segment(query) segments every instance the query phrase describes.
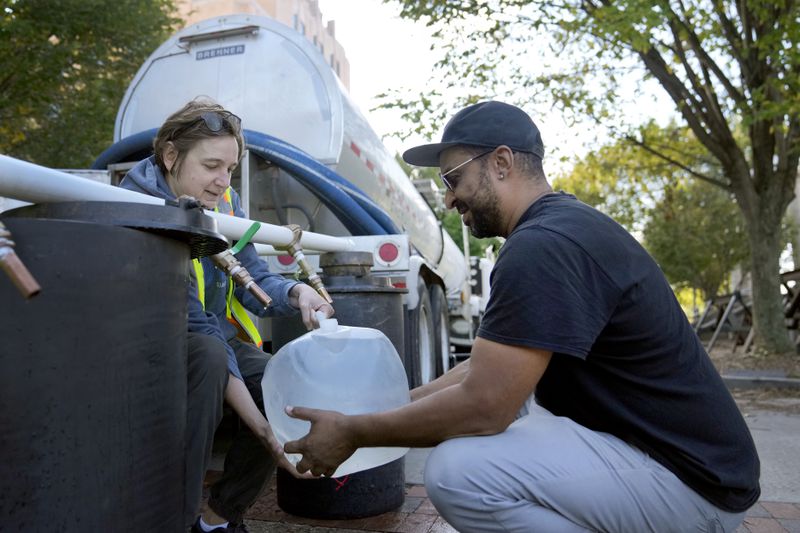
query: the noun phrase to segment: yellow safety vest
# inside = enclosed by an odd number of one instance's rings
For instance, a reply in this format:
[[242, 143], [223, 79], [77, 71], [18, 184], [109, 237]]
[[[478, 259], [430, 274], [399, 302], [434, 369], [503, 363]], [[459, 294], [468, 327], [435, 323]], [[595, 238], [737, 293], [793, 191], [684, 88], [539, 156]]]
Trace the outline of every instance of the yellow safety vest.
[[[235, 326], [239, 332], [238, 336], [244, 340], [249, 340], [260, 348], [263, 346], [263, 341], [253, 321], [247, 313], [245, 308], [234, 295], [234, 281], [229, 277], [228, 280], [228, 291], [226, 301], [226, 319]], [[198, 293], [198, 297], [205, 310], [205, 295], [204, 272], [202, 264], [199, 259], [194, 259], [193, 264], [197, 282]], [[216, 212], [221, 212], [234, 216], [234, 211], [229, 187], [225, 192], [222, 200], [215, 209]]]

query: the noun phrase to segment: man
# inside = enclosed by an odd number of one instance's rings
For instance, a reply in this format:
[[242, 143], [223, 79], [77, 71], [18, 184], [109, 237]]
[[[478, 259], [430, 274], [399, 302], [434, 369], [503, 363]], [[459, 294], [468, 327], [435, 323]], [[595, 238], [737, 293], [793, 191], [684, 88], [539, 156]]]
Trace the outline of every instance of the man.
[[327, 476], [359, 446], [435, 446], [425, 468], [427, 494], [443, 517], [460, 531], [656, 531], [734, 531], [759, 495], [759, 463], [753, 441], [739, 411], [688, 322], [658, 266], [632, 236], [606, 216], [564, 193], [553, 193], [542, 170], [543, 144], [537, 127], [521, 109], [499, 102], [484, 102], [463, 109], [447, 123], [440, 143], [415, 147], [402, 155], [409, 164], [441, 167], [447, 207], [457, 209], [473, 235], [506, 237], [492, 274], [492, 294], [469, 359], [435, 381], [412, 391], [412, 403], [397, 410], [356, 416], [289, 406], [286, 412], [312, 423], [309, 435], [284, 445], [285, 452], [304, 454], [296, 470]]

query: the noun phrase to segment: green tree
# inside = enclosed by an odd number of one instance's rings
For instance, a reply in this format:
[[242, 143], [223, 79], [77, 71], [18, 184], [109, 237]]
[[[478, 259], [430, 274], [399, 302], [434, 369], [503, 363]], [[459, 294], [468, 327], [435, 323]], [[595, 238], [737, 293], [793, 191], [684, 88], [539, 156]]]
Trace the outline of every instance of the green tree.
[[[630, 231], [641, 233], [653, 207], [663, 195], [665, 189], [687, 175], [683, 169], [666, 161], [637, 144], [624, 138], [601, 146], [576, 162], [569, 171], [558, 174], [553, 180], [553, 187], [573, 193], [582, 201], [596, 207], [616, 220]], [[673, 124], [663, 128], [651, 121], [640, 127], [637, 135], [641, 138], [647, 138], [650, 146], [658, 146], [659, 151], [670, 154], [684, 166], [691, 164], [701, 166], [705, 152], [689, 131]]]
[[636, 144], [624, 139], [602, 147], [576, 163], [571, 170], [553, 180], [554, 187], [574, 192], [580, 199], [610, 215], [643, 240], [646, 247], [659, 264], [673, 286], [699, 289], [706, 299], [714, 296], [736, 266], [748, 259], [749, 249], [741, 215], [731, 194], [704, 181], [694, 180], [682, 167], [704, 168], [707, 175], [720, 175], [722, 170], [697, 141], [690, 130], [672, 125], [663, 129], [651, 122], [640, 128], [639, 137], [648, 139], [650, 146], [657, 146], [660, 153], [670, 153], [678, 165], [665, 162], [662, 158]]
[[644, 230], [644, 242], [647, 249], [659, 264], [670, 282], [676, 286], [686, 286], [699, 289], [706, 301], [715, 296], [728, 279], [734, 267], [748, 259], [749, 251], [742, 216], [731, 196], [719, 188], [700, 181], [682, 182], [667, 188], [663, 197], [653, 209]]
[[87, 167], [102, 150], [111, 144], [117, 108], [131, 79], [144, 61], [178, 24], [173, 0], [0, 0], [0, 143], [0, 153], [53, 167]]
[[[384, 105], [399, 107], [418, 131], [427, 124], [437, 124], [461, 104], [491, 97], [526, 105], [545, 94], [568, 112], [593, 118], [669, 162], [678, 164], [670, 154], [660, 152], [629, 128], [631, 111], [642, 104], [622, 105], [628, 81], [637, 83], [636, 89], [657, 86], [671, 99], [675, 112], [722, 169], [722, 178], [707, 175], [702, 168], [684, 168], [695, 177], [733, 193], [743, 217], [751, 250], [756, 343], [770, 352], [783, 352], [791, 348], [783, 322], [778, 279], [782, 217], [792, 197], [800, 158], [800, 5], [792, 0], [742, 0], [734, 3], [717, 0], [565, 0], [557, 3], [544, 0], [390, 0], [401, 7], [402, 17], [423, 21], [432, 26], [443, 56], [432, 74], [441, 88], [412, 102], [392, 94], [385, 95]], [[441, 96], [450, 89], [456, 90], [460, 101], [445, 103]], [[554, 54], [541, 58], [536, 52], [549, 45]]]

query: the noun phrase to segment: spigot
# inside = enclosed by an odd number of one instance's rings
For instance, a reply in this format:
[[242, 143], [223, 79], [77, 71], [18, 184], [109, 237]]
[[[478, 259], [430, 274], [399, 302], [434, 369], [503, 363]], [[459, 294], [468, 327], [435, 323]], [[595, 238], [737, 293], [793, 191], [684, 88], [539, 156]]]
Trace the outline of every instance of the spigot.
[[290, 253], [299, 266], [301, 270], [306, 276], [309, 283], [328, 304], [332, 304], [333, 301], [319, 276], [307, 261], [303, 252], [300, 242], [302, 234], [302, 230], [298, 225], [292, 224], [284, 226], [293, 232], [293, 241], [284, 247], [274, 247], [277, 249], [284, 250]]
[[34, 297], [40, 292], [41, 287], [13, 250], [14, 243], [11, 239], [11, 234], [4, 225], [0, 221], [0, 265], [23, 296], [27, 299]]
[[247, 290], [262, 304], [265, 310], [271, 304], [272, 300], [255, 281], [247, 270], [234, 255], [229, 248], [228, 250], [212, 255], [211, 257], [216, 266], [233, 279], [236, 284], [243, 287]]

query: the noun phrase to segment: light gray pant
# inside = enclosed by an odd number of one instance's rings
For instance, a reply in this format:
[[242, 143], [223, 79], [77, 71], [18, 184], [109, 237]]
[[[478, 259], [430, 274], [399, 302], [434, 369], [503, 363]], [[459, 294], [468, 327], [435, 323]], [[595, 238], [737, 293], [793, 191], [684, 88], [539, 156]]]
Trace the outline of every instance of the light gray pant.
[[442, 516], [459, 532], [584, 532], [589, 531], [641, 533], [646, 532], [733, 532], [744, 519], [745, 513], [730, 513], [717, 508], [685, 485], [673, 474], [646, 454], [609, 434], [592, 431], [564, 417], [558, 417], [529, 401], [530, 413], [517, 419], [505, 432], [493, 436], [456, 438], [444, 442], [433, 450], [426, 463], [425, 484], [429, 498]]

